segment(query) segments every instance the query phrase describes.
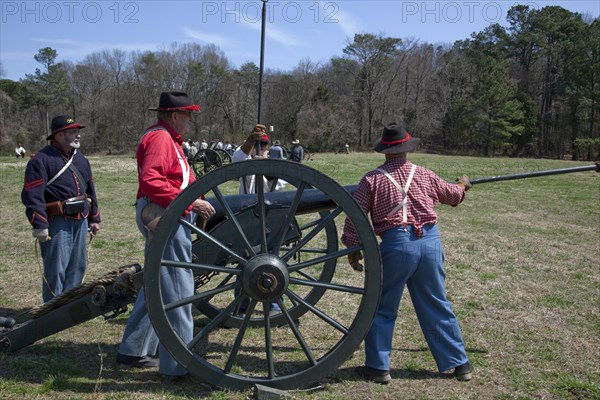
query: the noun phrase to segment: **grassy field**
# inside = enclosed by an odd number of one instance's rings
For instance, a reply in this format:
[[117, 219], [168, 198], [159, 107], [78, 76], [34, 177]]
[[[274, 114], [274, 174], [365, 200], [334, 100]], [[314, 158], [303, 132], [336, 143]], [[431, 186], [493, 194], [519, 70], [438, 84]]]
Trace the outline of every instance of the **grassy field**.
[[[352, 369], [363, 362], [362, 348], [349, 360], [322, 381], [319, 390], [290, 392], [296, 399], [600, 399], [600, 175], [592, 171], [570, 174], [476, 185], [459, 208], [439, 206], [440, 229], [446, 258], [447, 290], [460, 323], [469, 357], [476, 370], [474, 380], [465, 384], [438, 373], [422, 336], [407, 291], [400, 308], [392, 357], [392, 382], [385, 386], [362, 381], [352, 374]], [[217, 391], [193, 378], [177, 384], [162, 383], [157, 371], [118, 371], [113, 362], [128, 315], [109, 320], [97, 318], [37, 342], [15, 354], [0, 353], [0, 399], [246, 399], [249, 392]], [[19, 314], [41, 303], [41, 266], [20, 199], [25, 161], [0, 157], [0, 316]], [[135, 162], [131, 156], [90, 156], [103, 217], [102, 232], [90, 243], [88, 279], [99, 277], [124, 265], [143, 261], [143, 242], [134, 222], [134, 202], [137, 185]], [[465, 173], [473, 178], [584, 165], [580, 163], [554, 160], [492, 159], [414, 154], [409, 157], [415, 163], [430, 168], [449, 181]], [[318, 154], [306, 164], [321, 171], [343, 185], [356, 184], [363, 174], [381, 163], [382, 157], [376, 154]]]

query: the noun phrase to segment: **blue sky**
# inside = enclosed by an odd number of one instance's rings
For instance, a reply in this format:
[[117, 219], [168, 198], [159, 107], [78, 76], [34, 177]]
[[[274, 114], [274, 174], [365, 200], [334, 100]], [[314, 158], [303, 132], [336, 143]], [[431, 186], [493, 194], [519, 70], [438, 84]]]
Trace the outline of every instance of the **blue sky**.
[[[157, 0], [135, 1], [100, 0], [94, 1], [12, 1], [0, 0], [0, 61], [4, 78], [17, 80], [41, 66], [32, 58], [40, 48], [50, 47], [58, 51], [58, 61], [68, 60], [76, 63], [92, 52], [117, 48], [127, 52], [167, 49], [170, 44], [194, 42], [202, 44], [213, 43], [222, 50], [235, 68], [249, 60], [259, 65], [262, 1], [161, 1]], [[389, 0], [385, 1], [353, 0], [321, 1], [314, 0], [284, 1], [268, 0], [267, 5], [267, 22], [265, 48], [265, 68], [290, 70], [305, 58], [317, 62], [326, 62], [333, 56], [342, 56], [342, 50], [355, 33], [371, 33], [404, 39], [411, 38], [430, 43], [452, 43], [456, 40], [463, 39], [493, 23], [505, 24], [506, 11], [515, 4], [525, 4], [537, 9], [550, 5], [556, 5], [597, 18], [600, 14], [600, 0], [564, 1], [423, 1]]]

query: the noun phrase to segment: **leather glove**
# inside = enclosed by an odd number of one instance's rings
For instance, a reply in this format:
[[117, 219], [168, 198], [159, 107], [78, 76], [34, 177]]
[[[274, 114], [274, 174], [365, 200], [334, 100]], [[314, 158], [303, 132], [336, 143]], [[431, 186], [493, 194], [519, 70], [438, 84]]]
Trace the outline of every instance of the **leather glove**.
[[44, 229], [32, 229], [32, 236], [38, 240], [40, 242], [45, 242], [51, 239], [47, 228], [42, 228]]
[[465, 191], [468, 191], [472, 186], [469, 179], [467, 175], [464, 175], [456, 179], [456, 182], [458, 185], [463, 187]]
[[359, 262], [364, 258], [360, 250], [352, 253], [348, 254], [348, 261], [351, 267], [356, 271], [363, 272], [364, 268], [363, 264]]

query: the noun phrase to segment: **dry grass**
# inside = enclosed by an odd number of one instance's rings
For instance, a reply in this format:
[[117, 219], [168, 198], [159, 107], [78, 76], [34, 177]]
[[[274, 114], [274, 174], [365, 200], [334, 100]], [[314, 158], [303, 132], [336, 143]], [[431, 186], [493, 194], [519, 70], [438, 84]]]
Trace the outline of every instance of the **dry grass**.
[[[598, 174], [588, 172], [524, 180], [477, 185], [468, 195], [466, 202], [457, 208], [439, 207], [441, 233], [446, 257], [448, 295], [457, 314], [476, 374], [473, 381], [463, 384], [438, 373], [420, 330], [407, 292], [401, 304], [392, 357], [392, 382], [386, 386], [363, 382], [352, 374], [352, 368], [363, 363], [362, 346], [337, 370], [321, 380], [321, 390], [290, 392], [297, 399], [400, 399], [600, 399], [600, 264], [600, 183]], [[248, 392], [215, 391], [194, 378], [178, 385], [162, 383], [156, 371], [121, 371], [114, 369], [114, 358], [127, 316], [109, 320], [95, 319], [42, 340], [12, 355], [0, 353], [0, 398], [73, 399], [185, 399], [189, 398], [245, 399]], [[0, 158], [0, 185], [3, 197], [0, 203], [0, 315], [15, 315], [40, 303], [40, 266], [20, 199], [24, 162]], [[101, 233], [91, 243], [89, 254], [89, 280], [132, 262], [142, 262], [143, 242], [133, 222], [133, 203], [137, 186], [134, 159], [123, 157], [91, 157], [104, 220]], [[450, 180], [464, 173], [477, 177], [574, 166], [571, 162], [544, 160], [496, 159], [446, 157], [416, 154], [411, 159]], [[308, 165], [317, 168], [344, 185], [355, 184], [364, 172], [381, 164], [381, 158], [372, 154], [333, 155], [319, 154]], [[350, 305], [336, 299], [327, 299], [343, 312], [351, 312]], [[290, 329], [278, 328], [274, 333], [276, 340], [283, 342]], [[323, 327], [303, 321], [302, 329], [318, 333]], [[324, 334], [322, 348], [327, 350], [329, 337]], [[235, 330], [222, 333], [224, 342]], [[252, 350], [244, 355], [251, 359]]]

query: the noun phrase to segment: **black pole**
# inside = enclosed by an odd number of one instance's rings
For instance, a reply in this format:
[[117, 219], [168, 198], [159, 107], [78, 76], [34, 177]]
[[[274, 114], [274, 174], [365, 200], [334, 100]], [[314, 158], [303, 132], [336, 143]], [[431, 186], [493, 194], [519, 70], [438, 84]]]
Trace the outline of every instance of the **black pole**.
[[266, 16], [266, 4], [269, 0], [262, 0], [263, 4], [262, 9], [262, 16], [261, 39], [260, 61], [259, 74], [259, 80], [258, 101], [257, 124], [261, 124], [262, 94], [263, 77], [264, 69], [264, 48], [265, 38]]

